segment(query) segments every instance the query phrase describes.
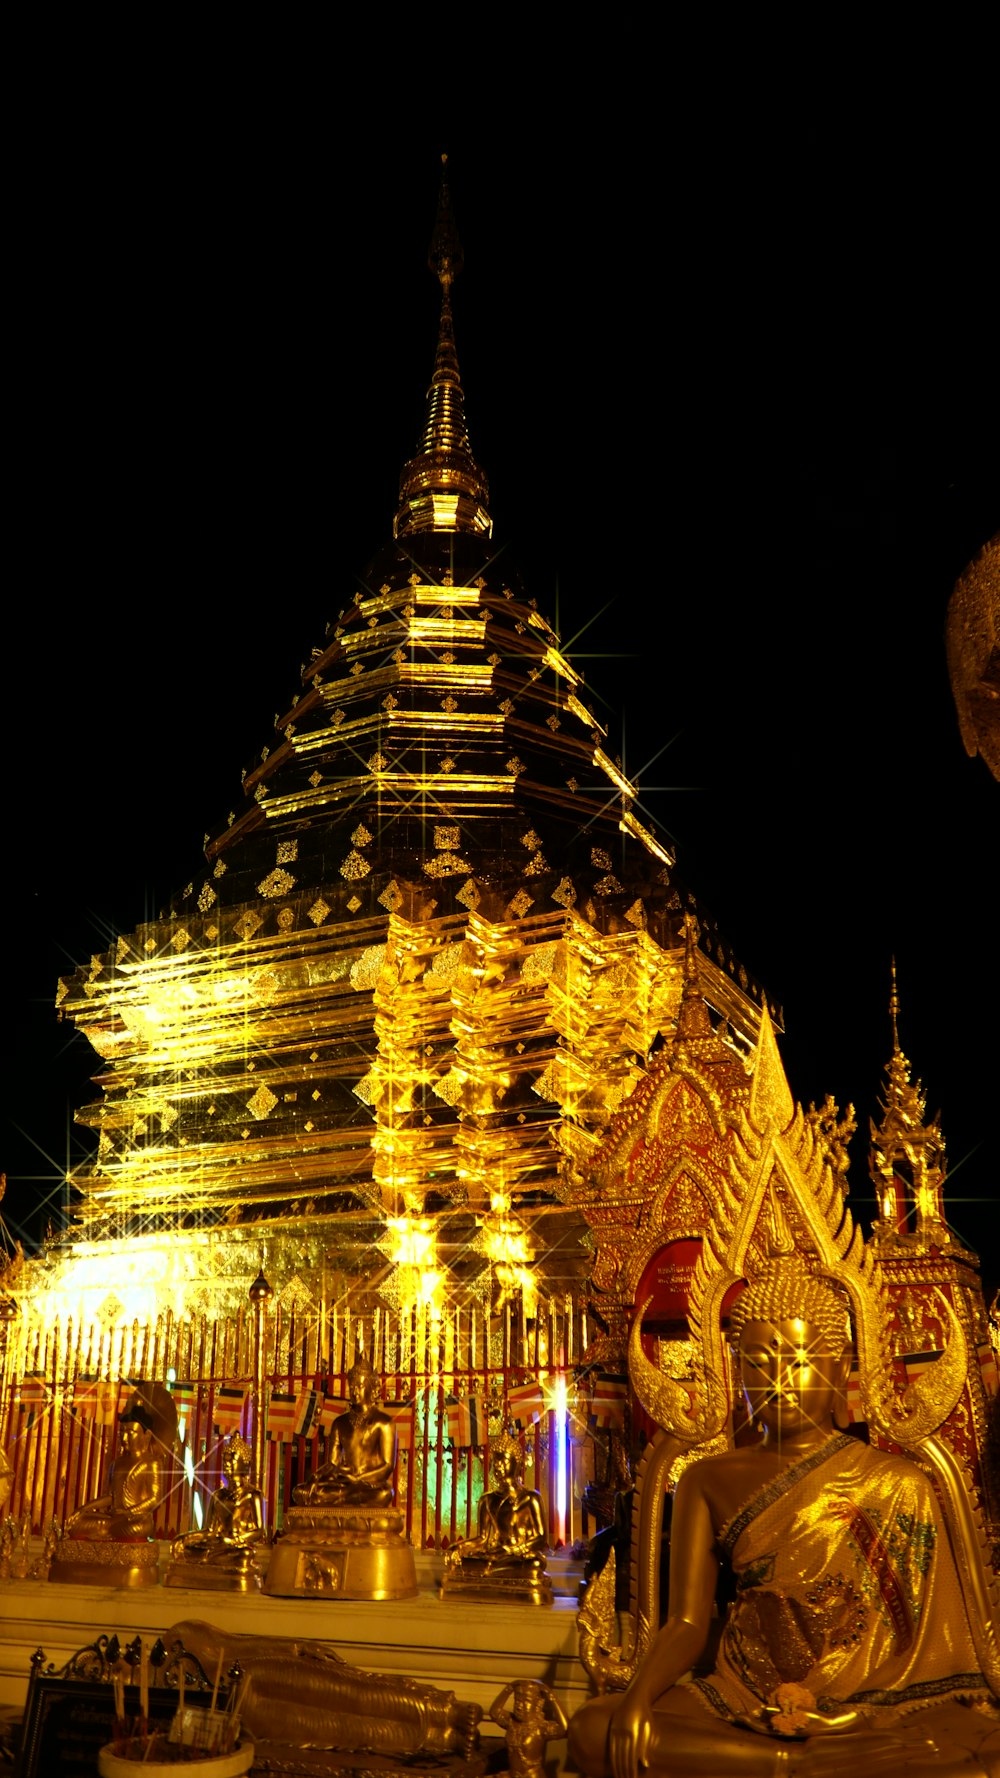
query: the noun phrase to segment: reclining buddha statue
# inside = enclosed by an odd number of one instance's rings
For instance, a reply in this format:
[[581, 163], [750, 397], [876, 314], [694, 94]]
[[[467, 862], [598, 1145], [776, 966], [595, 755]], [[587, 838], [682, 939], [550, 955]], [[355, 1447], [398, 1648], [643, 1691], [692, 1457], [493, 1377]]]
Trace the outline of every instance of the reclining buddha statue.
[[[654, 1573], [650, 1551], [662, 1517], [663, 1481], [672, 1460], [718, 1434], [727, 1412], [720, 1330], [722, 1297], [742, 1276], [747, 1282], [730, 1319], [730, 1333], [756, 1439], [686, 1462], [674, 1496], [668, 1614], [661, 1629], [648, 1595], [630, 1640], [614, 1649], [598, 1599], [581, 1616], [583, 1656], [601, 1684], [621, 1687], [580, 1708], [570, 1726], [571, 1753], [587, 1778], [637, 1778], [645, 1770], [678, 1778], [801, 1774], [1000, 1774], [1000, 1683], [995, 1600], [960, 1468], [935, 1432], [957, 1401], [967, 1361], [962, 1324], [943, 1298], [948, 1350], [900, 1400], [888, 1379], [880, 1284], [873, 1257], [855, 1234], [834, 1177], [789, 1094], [786, 1119], [745, 1116], [733, 1176], [735, 1209], [703, 1246], [688, 1316], [705, 1354], [695, 1399], [644, 1357], [637, 1314], [628, 1345], [630, 1376], [639, 1399], [665, 1429], [646, 1451], [638, 1512], [638, 1575]], [[852, 1361], [848, 1309], [853, 1321], [868, 1424], [922, 1460], [883, 1451], [845, 1433], [844, 1393]], [[729, 1566], [735, 1591], [712, 1664], [702, 1667], [721, 1563]], [[810, 1244], [792, 1243], [786, 1213], [793, 1205]]]

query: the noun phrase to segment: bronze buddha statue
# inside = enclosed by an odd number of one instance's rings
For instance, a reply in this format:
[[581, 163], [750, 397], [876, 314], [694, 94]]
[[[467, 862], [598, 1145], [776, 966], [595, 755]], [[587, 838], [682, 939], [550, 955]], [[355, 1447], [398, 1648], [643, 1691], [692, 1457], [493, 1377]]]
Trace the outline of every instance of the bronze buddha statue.
[[486, 1599], [524, 1597], [540, 1603], [551, 1599], [551, 1585], [545, 1570], [546, 1535], [540, 1497], [537, 1491], [525, 1488], [519, 1479], [521, 1452], [517, 1438], [502, 1432], [490, 1442], [490, 1466], [497, 1487], [480, 1497], [477, 1537], [457, 1542], [446, 1554], [442, 1596], [472, 1592]]
[[173, 1540], [171, 1565], [164, 1584], [241, 1591], [253, 1590], [259, 1585], [258, 1556], [265, 1539], [262, 1492], [251, 1481], [251, 1449], [238, 1433], [225, 1440], [222, 1459], [223, 1483], [211, 1496], [204, 1528], [186, 1533]]

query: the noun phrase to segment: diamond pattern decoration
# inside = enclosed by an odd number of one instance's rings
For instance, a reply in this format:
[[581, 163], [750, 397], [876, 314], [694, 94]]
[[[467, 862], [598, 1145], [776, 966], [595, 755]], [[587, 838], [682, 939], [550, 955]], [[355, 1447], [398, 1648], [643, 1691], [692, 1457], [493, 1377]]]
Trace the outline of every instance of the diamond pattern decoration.
[[351, 913], [356, 913], [363, 905], [360, 899], [356, 895], [352, 895], [346, 905], [348, 909]]
[[368, 769], [373, 773], [377, 774], [385, 771], [388, 762], [381, 752], [376, 752], [368, 762]]
[[245, 1106], [258, 1121], [266, 1118], [278, 1103], [278, 1097], [262, 1082]]
[[297, 839], [278, 842], [276, 863], [282, 865], [297, 861], [298, 856], [298, 843]]
[[509, 773], [515, 777], [524, 772], [526, 768], [524, 764], [517, 755], [513, 755], [506, 763], [506, 768]]
[[460, 828], [456, 825], [435, 825], [433, 831], [433, 842], [436, 849], [443, 850], [452, 850], [458, 847], [460, 843]]
[[338, 869], [340, 873], [347, 881], [353, 881], [361, 879], [371, 871], [371, 863], [356, 850], [352, 850], [345, 858]]
[[570, 877], [563, 877], [551, 895], [552, 900], [568, 909], [575, 905], [577, 898], [577, 892]]
[[622, 892], [622, 886], [614, 874], [610, 872], [594, 884], [594, 892], [602, 897]]
[[448, 773], [452, 772], [455, 768], [456, 761], [450, 756], [446, 755], [440, 761], [440, 768], [443, 772]]
[[289, 893], [295, 885], [296, 878], [282, 868], [276, 868], [257, 885], [258, 893], [269, 899], [274, 899]]
[[212, 887], [210, 883], [206, 882], [199, 893], [197, 905], [201, 912], [207, 913], [217, 898], [216, 892]]
[[507, 911], [515, 918], [521, 918], [535, 902], [522, 888], [513, 898], [508, 905]]
[[446, 713], [451, 714], [458, 708], [457, 700], [449, 694], [446, 698], [442, 700], [441, 707]]
[[373, 836], [364, 826], [359, 824], [351, 835], [351, 841], [353, 846], [360, 847], [364, 847], [370, 844]]
[[379, 904], [387, 908], [389, 912], [395, 912], [403, 902], [404, 896], [394, 879], [388, 884], [383, 892], [378, 897]]
[[456, 895], [455, 900], [465, 906], [470, 912], [474, 912], [480, 904], [482, 898], [480, 892], [471, 876], [462, 888]]
[[330, 913], [329, 906], [320, 896], [308, 910], [308, 917], [317, 927], [323, 923]]
[[245, 941], [249, 941], [257, 931], [263, 923], [263, 917], [253, 910], [247, 909], [234, 926], [233, 930], [236, 936]]
[[184, 927], [179, 927], [174, 933], [170, 940], [171, 947], [175, 952], [179, 953], [186, 948], [191, 941], [190, 935]]
[[317, 769], [310, 776], [308, 782], [315, 790], [323, 782], [322, 775]]
[[641, 898], [637, 898], [625, 914], [625, 919], [640, 930], [646, 926], [646, 912]]

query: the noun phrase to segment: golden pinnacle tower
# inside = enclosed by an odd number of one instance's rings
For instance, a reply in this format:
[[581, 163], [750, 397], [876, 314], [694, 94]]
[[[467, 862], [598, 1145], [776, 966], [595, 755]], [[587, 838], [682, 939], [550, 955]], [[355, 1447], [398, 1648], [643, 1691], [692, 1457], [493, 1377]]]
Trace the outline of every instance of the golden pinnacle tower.
[[[178, 1312], [191, 1300], [215, 1311], [242, 1300], [266, 1234], [269, 1271], [327, 1295], [358, 1287], [397, 1301], [402, 1280], [433, 1277], [444, 1300], [493, 1289], [495, 1266], [549, 1294], [577, 1290], [586, 1274], [588, 1235], [570, 1201], [579, 1167], [643, 1072], [652, 1046], [674, 1027], [682, 986], [683, 918], [696, 904], [676, 879], [671, 849], [639, 818], [636, 788], [622, 772], [553, 628], [492, 545], [487, 483], [470, 445], [451, 309], [462, 252], [444, 180], [429, 258], [442, 292], [440, 328], [419, 448], [402, 473], [393, 540], [373, 558], [356, 593], [343, 595], [225, 817], [206, 835], [204, 859], [160, 919], [138, 927], [59, 985], [59, 1004], [101, 1056], [100, 1100], [79, 1114], [98, 1133], [97, 1157], [73, 1178], [81, 1203], [72, 1250], [91, 1259], [90, 1307], [112, 1294], [99, 1258], [112, 1238], [139, 1256], [151, 1242], [161, 1249], [158, 1287]], [[701, 989], [744, 1049], [758, 1028], [760, 991], [699, 909]], [[42, 1262], [68, 1288], [64, 1246]]]

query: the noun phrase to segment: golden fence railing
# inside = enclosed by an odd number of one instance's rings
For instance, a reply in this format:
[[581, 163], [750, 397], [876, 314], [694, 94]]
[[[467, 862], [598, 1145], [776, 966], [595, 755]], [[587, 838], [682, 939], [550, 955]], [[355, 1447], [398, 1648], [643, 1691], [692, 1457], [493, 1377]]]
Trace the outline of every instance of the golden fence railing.
[[[379, 1377], [382, 1401], [395, 1419], [399, 1445], [397, 1498], [415, 1546], [440, 1548], [475, 1531], [480, 1496], [488, 1482], [490, 1437], [513, 1419], [519, 1423], [526, 1457], [525, 1481], [541, 1493], [551, 1544], [568, 1543], [584, 1529], [579, 1504], [584, 1478], [572, 1436], [572, 1372], [581, 1336], [578, 1313], [570, 1301], [526, 1315], [518, 1298], [493, 1315], [477, 1303], [448, 1309], [436, 1320], [416, 1310], [353, 1309], [347, 1300], [318, 1314], [310, 1303], [277, 1300], [266, 1321], [267, 1392], [294, 1399], [293, 1418], [273, 1419], [266, 1444], [264, 1485], [269, 1529], [279, 1528], [294, 1487], [328, 1458], [333, 1412], [349, 1398], [348, 1372], [358, 1349], [365, 1353]], [[54, 1518], [60, 1523], [105, 1488], [118, 1441], [117, 1419], [131, 1383], [161, 1379], [176, 1393], [182, 1437], [169, 1462], [168, 1488], [156, 1520], [156, 1534], [167, 1539], [200, 1522], [220, 1477], [222, 1440], [234, 1428], [249, 1434], [253, 1364], [252, 1314], [242, 1309], [230, 1318], [160, 1315], [154, 1323], [78, 1328], [71, 1323], [11, 1329], [6, 1450], [13, 1476], [8, 1510], [40, 1533]]]

